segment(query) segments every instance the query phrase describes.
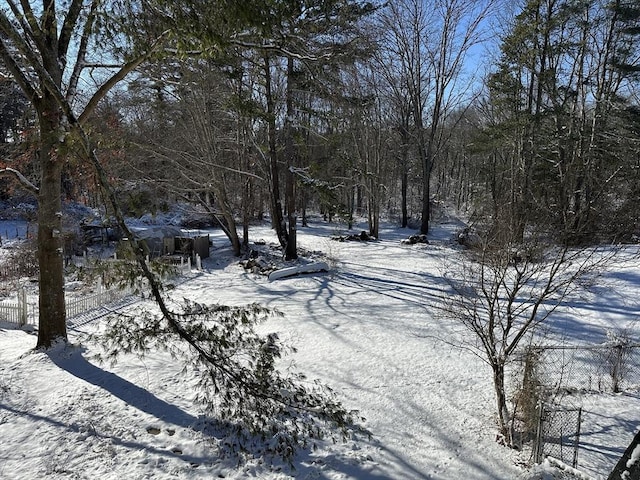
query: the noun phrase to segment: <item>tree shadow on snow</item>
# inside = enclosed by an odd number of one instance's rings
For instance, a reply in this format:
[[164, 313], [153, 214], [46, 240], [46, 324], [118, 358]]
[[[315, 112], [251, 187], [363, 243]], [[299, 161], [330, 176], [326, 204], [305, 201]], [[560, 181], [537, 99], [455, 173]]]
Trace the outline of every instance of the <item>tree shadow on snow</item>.
[[[107, 438], [115, 445], [131, 450], [145, 451], [147, 455], [158, 455], [164, 457], [178, 458], [193, 465], [210, 462], [209, 458], [193, 455], [184, 455], [166, 448], [154, 446], [147, 442], [128, 440], [99, 432], [92, 432], [92, 434], [103, 438]], [[69, 438], [70, 435], [81, 434], [86, 431], [84, 426], [75, 422], [66, 422], [49, 417], [24, 410], [4, 404], [0, 402], [0, 409], [17, 416], [26, 417], [37, 423], [42, 422], [48, 424], [59, 431], [59, 437]], [[3, 457], [1, 460], [7, 460]]]
[[[90, 363], [83, 355], [84, 349], [77, 347], [70, 347], [63, 349], [55, 349], [47, 353], [54, 364], [77, 378], [102, 389], [129, 405], [162, 421], [181, 427], [201, 432], [204, 436], [224, 441], [231, 430], [230, 425], [211, 419], [198, 418], [159, 398], [147, 390], [115, 374]], [[295, 476], [304, 471], [315, 478], [333, 478], [336, 472], [344, 473], [349, 472], [356, 478], [375, 480], [381, 480], [387, 477], [370, 470], [370, 462], [355, 460], [342, 452], [316, 457], [309, 451], [302, 450], [296, 455]], [[171, 451], [145, 444], [114, 438], [114, 442], [126, 448], [135, 449], [142, 449], [158, 455], [174, 457], [193, 464], [209, 464], [216, 458], [218, 463], [222, 458], [229, 469], [236, 468], [243, 461], [231, 451], [212, 449], [210, 457], [206, 458]], [[69, 432], [77, 431], [78, 426], [46, 418], [33, 414], [29, 414], [36, 420], [47, 421]], [[289, 465], [283, 464], [279, 466], [285, 471], [289, 471]], [[266, 456], [279, 465], [279, 459]], [[15, 411], [16, 415], [26, 412]], [[323, 477], [325, 471], [329, 476]], [[1, 403], [0, 408], [5, 408]]]
[[190, 428], [198, 422], [198, 418], [159, 398], [147, 390], [113, 373], [94, 365], [85, 359], [82, 353], [84, 349], [77, 347], [71, 347], [63, 350], [55, 349], [47, 353], [54, 364], [76, 377], [102, 389], [131, 406], [156, 418], [184, 428]]

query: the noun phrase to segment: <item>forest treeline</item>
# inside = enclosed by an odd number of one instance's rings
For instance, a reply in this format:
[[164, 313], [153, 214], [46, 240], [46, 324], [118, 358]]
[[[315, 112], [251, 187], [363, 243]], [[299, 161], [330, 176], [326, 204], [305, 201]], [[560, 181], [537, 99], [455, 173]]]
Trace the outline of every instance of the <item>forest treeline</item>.
[[[163, 42], [92, 108], [85, 122], [124, 207], [133, 213], [166, 208], [171, 202], [186, 201], [208, 212], [223, 226], [237, 254], [248, 241], [248, 225], [268, 214], [288, 258], [296, 258], [296, 229], [307, 222], [308, 212], [318, 211], [351, 224], [356, 216], [368, 217], [370, 234], [376, 237], [381, 216], [427, 234], [434, 205], [446, 204], [465, 211], [482, 231], [510, 239], [523, 237], [528, 228], [546, 229], [562, 242], [581, 243], [599, 239], [632, 240], [638, 232], [638, 202], [640, 195], [640, 107], [638, 103], [640, 6], [630, 0], [531, 0], [515, 5], [494, 0], [399, 0], [384, 5], [350, 0], [210, 2], [112, 2], [112, 11], [92, 12], [94, 2], [84, 2], [78, 17], [94, 15], [103, 23], [95, 40], [89, 41], [82, 74], [61, 72], [61, 84], [74, 82], [72, 108], [85, 107], [114, 63], [124, 64], [161, 36]], [[0, 85], [2, 165], [17, 169], [36, 185], [43, 171], [37, 160], [41, 120], [5, 64]], [[65, 198], [98, 206], [103, 198], [91, 166], [72, 151], [64, 160], [61, 191]], [[14, 196], [16, 185], [2, 178], [2, 195]], [[2, 44], [7, 57], [15, 47], [5, 32]], [[69, 42], [83, 42], [80, 33]]]

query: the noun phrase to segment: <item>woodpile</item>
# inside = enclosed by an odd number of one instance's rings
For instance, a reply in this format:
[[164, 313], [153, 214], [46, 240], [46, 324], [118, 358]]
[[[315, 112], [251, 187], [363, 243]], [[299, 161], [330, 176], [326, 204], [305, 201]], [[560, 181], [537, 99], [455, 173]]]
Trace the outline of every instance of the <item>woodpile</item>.
[[332, 236], [331, 239], [335, 241], [345, 242], [346, 241], [374, 241], [377, 239], [370, 235], [365, 231], [361, 231], [361, 234], [356, 234], [336, 236]]
[[423, 234], [415, 234], [417, 235], [412, 235], [408, 237], [408, 238], [401, 241], [402, 244], [410, 245], [421, 244], [427, 244], [429, 243], [427, 237], [427, 235]]

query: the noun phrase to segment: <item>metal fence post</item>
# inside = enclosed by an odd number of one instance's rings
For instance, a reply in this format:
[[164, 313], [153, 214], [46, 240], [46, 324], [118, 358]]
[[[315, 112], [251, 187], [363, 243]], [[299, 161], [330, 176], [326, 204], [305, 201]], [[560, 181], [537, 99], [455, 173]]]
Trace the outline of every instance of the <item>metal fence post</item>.
[[615, 357], [612, 372], [612, 385], [614, 393], [619, 393], [620, 391], [621, 369], [622, 365], [623, 345], [619, 344], [614, 346]]
[[535, 464], [541, 463], [543, 455], [543, 445], [544, 441], [543, 426], [543, 418], [545, 410], [544, 406], [544, 402], [540, 401], [538, 405], [538, 418], [533, 455]]
[[580, 439], [581, 427], [582, 407], [580, 407], [578, 411], [578, 416], [576, 428], [576, 434], [574, 450], [573, 463], [572, 465], [574, 469], [578, 467], [578, 455]]

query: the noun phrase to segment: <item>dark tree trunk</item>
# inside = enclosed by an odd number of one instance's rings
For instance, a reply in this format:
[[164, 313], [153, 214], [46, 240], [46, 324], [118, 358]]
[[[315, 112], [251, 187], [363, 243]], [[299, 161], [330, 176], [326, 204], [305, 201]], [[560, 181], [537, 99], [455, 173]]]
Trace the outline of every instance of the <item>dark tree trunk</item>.
[[250, 214], [250, 210], [252, 203], [252, 186], [251, 182], [248, 178], [244, 183], [242, 204], [243, 230], [243, 237], [242, 244], [247, 248], [249, 244], [249, 230]]
[[229, 239], [235, 256], [239, 256], [241, 254], [242, 248], [241, 242], [237, 232], [237, 228], [236, 224], [235, 219], [232, 212], [226, 206], [223, 213], [224, 220], [226, 227], [226, 234]]
[[422, 201], [421, 220], [420, 233], [425, 235], [429, 233], [430, 219], [430, 200], [431, 192], [430, 188], [432, 167], [432, 149], [430, 144], [424, 146], [424, 140], [421, 141], [420, 150], [421, 160], [423, 171], [423, 192]]
[[401, 227], [405, 229], [408, 225], [408, 204], [407, 206], [408, 198], [408, 173], [405, 158], [405, 162], [403, 165], [403, 169], [401, 179], [401, 199], [402, 221]]
[[285, 249], [285, 259], [290, 260], [297, 259], [297, 221], [296, 204], [295, 181], [294, 174], [291, 169], [295, 167], [295, 152], [293, 119], [295, 114], [294, 109], [293, 97], [294, 93], [294, 63], [291, 57], [287, 59], [287, 63], [286, 113], [285, 124], [284, 128], [285, 132], [285, 153], [287, 169], [285, 173], [285, 198], [287, 213], [288, 230], [287, 241]]
[[428, 173], [424, 180], [423, 190], [422, 207], [421, 217], [422, 216], [421, 222], [420, 233], [425, 235], [429, 233], [430, 219], [430, 177]]
[[295, 187], [293, 175], [290, 170], [287, 170], [286, 177], [286, 193], [287, 215], [288, 228], [287, 237], [287, 241], [285, 251], [285, 259], [289, 260], [298, 259], [297, 248], [297, 220], [295, 200]]
[[48, 348], [57, 340], [67, 341], [66, 316], [64, 285], [62, 227], [62, 173], [64, 162], [61, 151], [64, 146], [60, 143], [61, 113], [54, 100], [46, 95], [42, 100], [44, 105], [39, 116], [40, 128], [40, 140], [39, 161], [41, 169], [41, 179], [38, 197], [38, 235], [37, 239], [39, 270], [39, 323], [37, 348]]
[[635, 436], [629, 446], [612, 471], [607, 480], [640, 480], [640, 430]]
[[[420, 160], [422, 167], [422, 182], [423, 192], [422, 199], [421, 220], [420, 233], [425, 235], [429, 233], [430, 219], [430, 199], [431, 193], [430, 188], [432, 168], [433, 164], [432, 159], [432, 139], [426, 139], [423, 125], [422, 114], [418, 111], [416, 114], [416, 128], [418, 131], [418, 148]], [[433, 135], [434, 131], [432, 126], [431, 133]]]
[[494, 383], [498, 413], [498, 424], [500, 432], [503, 437], [508, 446], [512, 444], [512, 436], [510, 430], [510, 422], [505, 385], [505, 375], [504, 364], [500, 363], [494, 363], [492, 366], [493, 371]]
[[276, 124], [274, 102], [272, 90], [271, 71], [271, 64], [269, 56], [265, 54], [264, 59], [265, 81], [265, 96], [266, 102], [268, 123], [269, 171], [271, 223], [275, 231], [281, 246], [286, 249], [288, 241], [288, 236], [283, 215], [282, 203], [280, 193], [280, 184], [278, 163], [277, 159], [276, 136]]

